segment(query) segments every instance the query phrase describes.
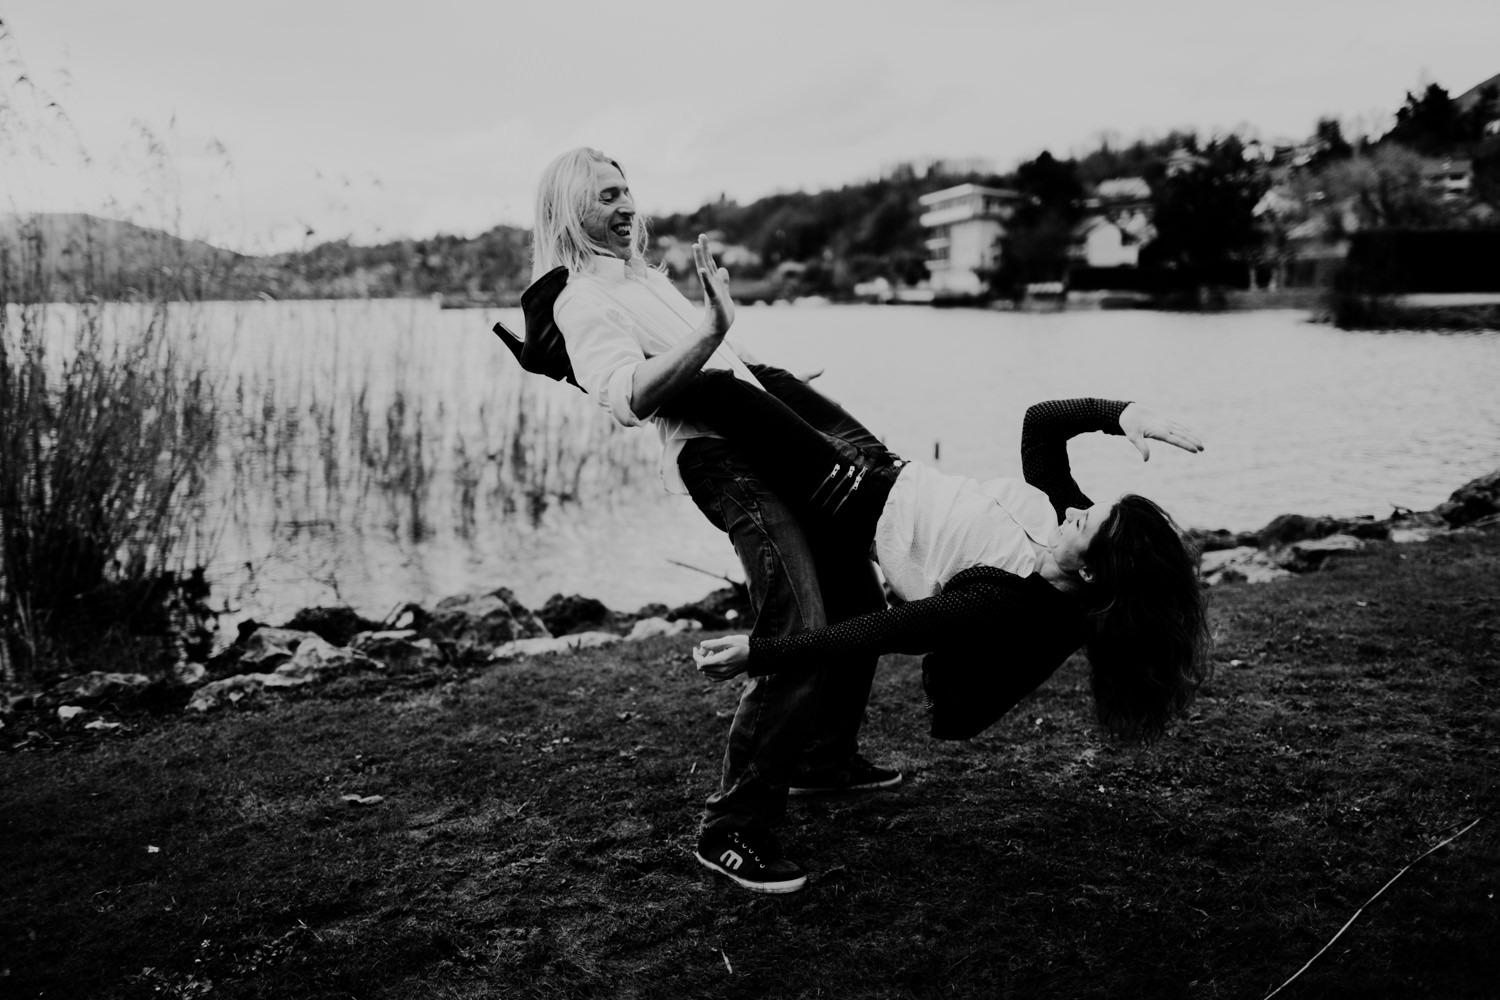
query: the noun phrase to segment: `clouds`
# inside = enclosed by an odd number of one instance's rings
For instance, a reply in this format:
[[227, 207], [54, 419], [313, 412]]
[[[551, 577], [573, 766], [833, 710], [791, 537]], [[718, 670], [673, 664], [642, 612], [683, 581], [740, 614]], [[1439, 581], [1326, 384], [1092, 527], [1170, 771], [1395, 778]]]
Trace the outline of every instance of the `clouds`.
[[[1265, 135], [1305, 136], [1321, 114], [1355, 117], [1392, 111], [1425, 74], [1457, 92], [1499, 70], [1489, 40], [1500, 35], [1500, 17], [1490, 0], [1420, 6], [1373, 0], [1358, 8], [1276, 0], [1253, 4], [1174, 0], [1127, 3], [770, 0], [735, 4], [672, 0], [537, 2], [266, 0], [251, 6], [184, 1], [10, 0], [4, 17], [29, 68], [55, 90], [100, 165], [130, 156], [132, 120], [173, 135], [180, 197], [209, 237], [247, 248], [308, 223], [324, 236], [363, 239], [479, 232], [499, 222], [528, 225], [534, 179], [552, 155], [577, 144], [595, 145], [622, 159], [646, 212], [682, 211], [725, 193], [745, 202], [774, 191], [857, 182], [900, 160], [984, 156], [1004, 169], [1046, 147], [1065, 155], [1110, 130], [1126, 139], [1178, 127], [1209, 129], [1249, 124]], [[143, 200], [141, 172], [125, 165], [103, 184], [83, 171], [31, 171], [54, 206], [91, 210], [107, 187], [121, 204]], [[213, 142], [226, 148], [232, 170], [215, 168]]]

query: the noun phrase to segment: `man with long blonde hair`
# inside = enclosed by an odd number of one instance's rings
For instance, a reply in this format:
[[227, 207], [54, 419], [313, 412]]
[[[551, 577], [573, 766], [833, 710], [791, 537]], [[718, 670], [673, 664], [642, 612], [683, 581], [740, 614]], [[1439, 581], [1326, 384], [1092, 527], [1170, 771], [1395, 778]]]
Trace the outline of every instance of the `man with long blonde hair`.
[[[725, 337], [735, 316], [725, 271], [715, 266], [704, 237], [693, 248], [695, 267], [706, 294], [703, 307], [690, 303], [661, 271], [646, 266], [647, 231], [618, 162], [583, 146], [560, 155], [546, 167], [538, 187], [533, 246], [533, 284], [525, 300], [529, 323], [554, 321], [564, 340], [576, 382], [623, 426], [654, 425], [663, 442], [661, 474], [668, 491], [689, 494], [709, 520], [728, 534], [743, 565], [756, 618], [754, 635], [787, 636], [885, 607], [883, 591], [867, 557], [813, 536], [735, 448], [706, 427], [660, 412], [703, 368], [721, 368], [756, 385], [753, 357]], [[707, 800], [696, 852], [699, 862], [754, 892], [793, 892], [805, 885], [803, 868], [784, 856], [772, 829], [783, 818], [788, 794], [869, 790], [898, 784], [901, 772], [873, 765], [859, 754], [857, 740], [877, 658], [864, 654], [855, 660], [830, 658], [824, 669], [758, 678], [745, 686], [729, 733], [719, 788]]]

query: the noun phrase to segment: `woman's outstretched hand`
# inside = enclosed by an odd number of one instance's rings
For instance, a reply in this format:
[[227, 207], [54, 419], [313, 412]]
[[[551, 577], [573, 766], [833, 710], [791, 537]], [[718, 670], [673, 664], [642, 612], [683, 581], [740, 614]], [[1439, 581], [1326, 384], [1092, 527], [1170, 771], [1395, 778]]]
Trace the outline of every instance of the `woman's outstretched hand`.
[[695, 664], [700, 672], [718, 681], [728, 680], [746, 670], [750, 654], [748, 635], [729, 635], [724, 637], [707, 639], [695, 646], [693, 653]]
[[693, 246], [693, 257], [696, 271], [705, 295], [705, 316], [704, 323], [711, 335], [721, 338], [728, 332], [734, 320], [735, 308], [728, 287], [728, 273], [726, 269], [717, 267], [709, 250], [706, 236], [701, 234]]
[[1126, 437], [1142, 455], [1143, 460], [1149, 460], [1150, 455], [1148, 439], [1160, 440], [1192, 453], [1201, 452], [1204, 448], [1203, 443], [1182, 424], [1132, 402], [1120, 413], [1119, 424]]

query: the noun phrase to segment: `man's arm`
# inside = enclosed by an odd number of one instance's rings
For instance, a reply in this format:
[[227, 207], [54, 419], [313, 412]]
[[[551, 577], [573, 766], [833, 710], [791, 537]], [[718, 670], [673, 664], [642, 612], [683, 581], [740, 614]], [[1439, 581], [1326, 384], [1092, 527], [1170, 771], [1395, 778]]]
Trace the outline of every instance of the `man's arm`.
[[708, 250], [706, 237], [701, 234], [693, 247], [695, 268], [705, 293], [704, 319], [693, 332], [664, 353], [648, 359], [635, 368], [632, 386], [632, 409], [638, 417], [648, 416], [673, 397], [699, 371], [723, 341], [734, 320], [735, 310], [728, 289], [728, 271], [716, 267]]
[[600, 290], [570, 283], [554, 306], [555, 320], [563, 335], [579, 384], [623, 425], [634, 426], [654, 413], [699, 372], [720, 344], [733, 321], [734, 307], [727, 290], [727, 272], [714, 268], [703, 237], [694, 247], [694, 257], [707, 299], [703, 320], [698, 327], [668, 350], [648, 358], [643, 351], [634, 320]]

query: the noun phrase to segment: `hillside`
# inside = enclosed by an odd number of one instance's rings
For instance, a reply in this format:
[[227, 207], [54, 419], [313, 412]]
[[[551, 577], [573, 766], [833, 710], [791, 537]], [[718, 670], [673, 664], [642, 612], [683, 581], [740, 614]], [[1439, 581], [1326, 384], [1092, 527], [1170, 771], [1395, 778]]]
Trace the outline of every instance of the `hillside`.
[[74, 298], [92, 294], [104, 297], [131, 297], [132, 293], [202, 295], [225, 284], [247, 258], [241, 254], [131, 223], [78, 213], [39, 213], [30, 215], [0, 214], [0, 252], [7, 256], [7, 275], [13, 280], [9, 294], [25, 294], [44, 284], [54, 298]]

